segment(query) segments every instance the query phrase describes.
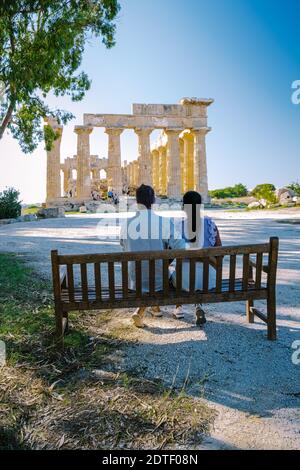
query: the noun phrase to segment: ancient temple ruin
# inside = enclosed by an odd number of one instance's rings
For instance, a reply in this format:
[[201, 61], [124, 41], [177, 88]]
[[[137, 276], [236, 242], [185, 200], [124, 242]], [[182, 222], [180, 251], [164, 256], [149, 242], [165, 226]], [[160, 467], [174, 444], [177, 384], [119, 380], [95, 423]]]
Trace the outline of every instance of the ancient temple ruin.
[[[82, 126], [75, 126], [74, 130], [77, 136], [77, 155], [65, 159], [62, 164], [60, 150], [63, 127], [57, 124], [52, 118], [46, 122], [57, 131], [58, 135], [51, 150], [47, 152], [47, 205], [55, 204], [67, 197], [75, 201], [83, 202], [91, 199], [94, 191], [101, 195], [101, 189], [112, 190], [119, 195], [127, 191], [129, 187], [134, 188], [143, 183], [153, 185], [157, 194], [171, 198], [180, 198], [185, 191], [194, 189], [200, 192], [205, 202], [209, 201], [208, 190], [206, 148], [206, 134], [211, 130], [207, 125], [207, 107], [214, 101], [210, 99], [183, 98], [178, 104], [133, 104], [132, 114], [84, 114]], [[121, 160], [121, 135], [125, 129], [133, 129], [138, 136], [138, 155], [136, 160], [128, 162]], [[100, 158], [96, 155], [90, 155], [90, 135], [94, 127], [103, 127], [108, 137], [107, 157]], [[162, 132], [155, 143], [151, 145], [150, 140], [151, 133], [158, 128]], [[100, 173], [103, 169], [106, 173], [106, 178], [101, 180]], [[63, 175], [63, 196], [61, 188], [61, 171]], [[73, 174], [76, 169], [76, 178]]]

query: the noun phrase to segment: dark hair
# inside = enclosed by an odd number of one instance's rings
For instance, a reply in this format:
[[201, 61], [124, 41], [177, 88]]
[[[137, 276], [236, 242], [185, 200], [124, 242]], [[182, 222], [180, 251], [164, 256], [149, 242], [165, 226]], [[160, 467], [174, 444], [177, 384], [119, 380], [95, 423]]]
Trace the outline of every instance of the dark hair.
[[202, 198], [200, 194], [198, 192], [194, 191], [189, 191], [185, 193], [183, 197], [183, 205], [188, 204], [194, 204], [194, 205], [198, 204], [202, 204]]
[[154, 190], [151, 186], [142, 184], [142, 185], [137, 188], [136, 193], [136, 200], [138, 204], [142, 204], [143, 205], [149, 210], [154, 203], [155, 201], [155, 194]]
[[197, 228], [200, 222], [199, 218], [200, 216], [199, 207], [202, 203], [202, 197], [198, 192], [194, 191], [189, 191], [184, 194], [183, 199], [183, 207], [188, 206], [190, 211], [185, 211], [189, 217], [190, 213], [192, 216], [192, 220], [187, 220], [188, 225], [187, 229], [188, 233], [188, 237], [189, 237], [187, 241], [191, 242], [195, 242], [197, 238]]

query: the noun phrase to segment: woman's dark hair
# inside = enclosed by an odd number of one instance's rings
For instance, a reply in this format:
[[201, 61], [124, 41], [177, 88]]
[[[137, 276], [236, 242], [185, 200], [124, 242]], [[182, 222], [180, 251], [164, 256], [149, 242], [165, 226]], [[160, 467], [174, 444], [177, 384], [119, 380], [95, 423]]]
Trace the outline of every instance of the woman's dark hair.
[[[196, 242], [197, 238], [197, 228], [200, 222], [200, 212], [199, 207], [202, 203], [202, 197], [198, 192], [194, 191], [189, 191], [184, 194], [183, 199], [183, 207], [188, 217], [187, 224], [187, 228], [188, 240], [186, 241], [192, 242]], [[190, 220], [190, 215], [191, 217], [192, 220]]]
[[136, 199], [137, 203], [143, 205], [149, 210], [154, 203], [155, 201], [155, 194], [154, 190], [151, 186], [142, 184], [142, 185], [137, 188], [136, 193]]

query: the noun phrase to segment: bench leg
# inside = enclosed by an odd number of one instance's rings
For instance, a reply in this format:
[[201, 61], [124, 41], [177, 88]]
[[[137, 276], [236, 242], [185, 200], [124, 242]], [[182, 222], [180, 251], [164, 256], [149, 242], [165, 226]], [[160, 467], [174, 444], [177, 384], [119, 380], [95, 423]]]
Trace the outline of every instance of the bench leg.
[[67, 333], [68, 333], [69, 329], [69, 323], [68, 316], [68, 312], [63, 312], [63, 335]]
[[267, 301], [267, 334], [268, 340], [276, 340], [277, 336], [276, 327], [276, 301], [274, 296], [269, 296], [268, 300]]
[[60, 306], [56, 304], [55, 309], [56, 326], [55, 335], [56, 343], [59, 349], [62, 349], [63, 347], [63, 336], [64, 332], [63, 321], [63, 313]]
[[251, 306], [252, 308], [254, 305], [254, 301], [251, 299], [250, 299], [246, 301], [246, 313], [247, 319], [249, 323], [254, 323], [254, 315], [251, 310]]

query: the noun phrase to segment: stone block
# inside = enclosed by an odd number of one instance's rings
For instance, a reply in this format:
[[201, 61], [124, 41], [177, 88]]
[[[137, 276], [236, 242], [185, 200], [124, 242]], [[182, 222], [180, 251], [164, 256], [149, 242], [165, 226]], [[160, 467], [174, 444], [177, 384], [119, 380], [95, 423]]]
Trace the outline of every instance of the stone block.
[[35, 214], [25, 214], [23, 215], [18, 217], [17, 220], [20, 222], [31, 222], [37, 220], [37, 215]]
[[37, 213], [37, 217], [40, 218], [58, 218], [65, 217], [65, 212], [64, 208], [58, 207], [54, 207], [56, 208], [44, 208], [40, 209]]
[[16, 223], [17, 221], [18, 220], [13, 218], [11, 219], [0, 219], [0, 225], [4, 225]]

